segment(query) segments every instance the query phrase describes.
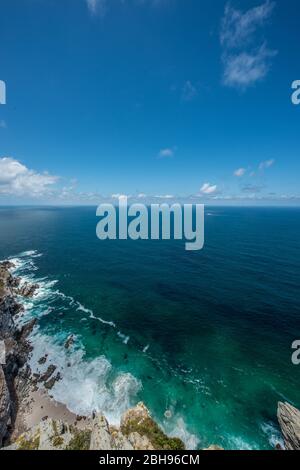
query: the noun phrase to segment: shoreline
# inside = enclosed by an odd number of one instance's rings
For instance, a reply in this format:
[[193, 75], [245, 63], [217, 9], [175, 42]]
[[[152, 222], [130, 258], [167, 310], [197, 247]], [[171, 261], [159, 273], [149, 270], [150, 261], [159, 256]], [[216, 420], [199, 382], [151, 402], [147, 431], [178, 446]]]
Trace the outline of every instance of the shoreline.
[[[4, 349], [4, 361], [0, 365], [0, 450], [53, 450], [58, 448], [64, 450], [153, 450], [157, 449], [178, 450], [185, 448], [183, 442], [177, 438], [168, 437], [151, 417], [149, 410], [141, 403], [123, 413], [119, 427], [110, 425], [102, 414], [94, 413], [90, 416], [79, 416], [69, 410], [66, 405], [51, 398], [51, 389], [57, 381], [61, 380], [60, 372], [56, 373], [57, 366], [50, 364], [44, 374], [33, 374], [29, 364], [29, 359], [34, 347], [28, 339], [37, 323], [37, 319], [32, 319], [22, 325], [15, 321], [26, 311], [21, 299], [32, 298], [40, 285], [27, 282], [21, 283], [21, 278], [13, 275], [11, 271], [16, 268], [13, 262], [7, 260], [0, 262], [0, 343]], [[66, 339], [65, 348], [68, 349], [73, 343], [73, 335]], [[40, 364], [46, 364], [47, 356], [39, 358]]]
[[[12, 261], [0, 261], [0, 346], [4, 347], [5, 360], [0, 365], [0, 449], [54, 450], [58, 447], [62, 450], [80, 449], [107, 450], [182, 450], [186, 448], [179, 438], [167, 436], [153, 419], [145, 405], [141, 403], [123, 413], [119, 426], [110, 425], [103, 414], [94, 413], [90, 416], [80, 416], [70, 411], [66, 405], [54, 399], [51, 395], [51, 389], [62, 377], [56, 366], [48, 361], [48, 353], [38, 359], [38, 363], [47, 367], [43, 372], [33, 373], [30, 367], [30, 358], [34, 348], [29, 338], [37, 323], [37, 319], [29, 319], [24, 324], [18, 320], [25, 314], [25, 299], [33, 298], [40, 286], [16, 276], [13, 274], [16, 267]], [[282, 432], [286, 449], [300, 449], [300, 436], [296, 429], [300, 429], [300, 412], [286, 403], [279, 403], [278, 418]], [[70, 335], [66, 340], [64, 346], [67, 351], [74, 344], [74, 336]], [[224, 450], [212, 444], [207, 450]], [[276, 449], [282, 448], [278, 442]]]

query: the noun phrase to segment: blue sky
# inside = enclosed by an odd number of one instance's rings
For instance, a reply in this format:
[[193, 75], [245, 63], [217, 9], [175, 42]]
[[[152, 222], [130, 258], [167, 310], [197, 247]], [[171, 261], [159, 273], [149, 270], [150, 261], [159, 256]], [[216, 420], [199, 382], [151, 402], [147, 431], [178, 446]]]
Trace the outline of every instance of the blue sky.
[[300, 107], [291, 103], [291, 83], [300, 78], [300, 64], [298, 56], [300, 4], [298, 0], [257, 1], [249, 0], [140, 0], [2, 0], [0, 22], [0, 79], [6, 83], [6, 105], [0, 105], [0, 204], [19, 203], [83, 204], [99, 202], [103, 199], [113, 199], [120, 194], [147, 201], [169, 199], [193, 200], [213, 204], [299, 204]]

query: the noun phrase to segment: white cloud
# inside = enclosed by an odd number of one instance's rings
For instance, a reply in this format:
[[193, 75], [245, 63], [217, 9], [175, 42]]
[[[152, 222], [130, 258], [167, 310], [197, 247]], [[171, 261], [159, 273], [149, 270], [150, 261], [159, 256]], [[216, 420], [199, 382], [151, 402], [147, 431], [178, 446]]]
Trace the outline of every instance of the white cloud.
[[174, 155], [174, 149], [168, 148], [164, 148], [166, 149], [161, 149], [158, 156], [160, 157], [158, 158], [172, 158]]
[[165, 195], [155, 195], [154, 198], [161, 199], [174, 199], [174, 197], [176, 196], [167, 194]]
[[243, 12], [234, 8], [230, 4], [226, 4], [224, 16], [221, 24], [220, 41], [223, 49], [222, 60], [224, 68], [223, 75], [223, 83], [227, 86], [245, 89], [266, 77], [270, 69], [271, 64], [271, 60], [278, 52], [268, 48], [265, 42], [258, 40], [256, 33], [259, 27], [264, 26], [265, 22], [269, 19], [275, 6], [275, 2], [267, 1], [261, 5]]
[[92, 15], [97, 15], [104, 16], [106, 12], [107, 2], [106, 0], [86, 0], [87, 4], [89, 10]]
[[123, 194], [118, 193], [116, 194], [112, 194], [111, 197], [113, 199], [125, 199], [125, 198], [129, 199], [131, 196]]
[[[106, 12], [107, 12], [108, 6], [111, 0], [85, 0], [86, 2], [91, 15], [96, 16], [96, 15], [101, 16], [105, 16]], [[144, 6], [142, 5], [159, 6], [163, 4], [166, 3], [167, 0], [133, 0], [133, 4]], [[121, 5], [126, 3], [126, 0], [119, 0], [119, 4]]]
[[206, 183], [201, 187], [200, 191], [202, 194], [209, 195], [214, 194], [217, 190], [217, 185], [211, 185], [210, 183]]
[[265, 21], [270, 17], [275, 6], [275, 2], [266, 1], [264, 4], [250, 9], [244, 13], [235, 9], [230, 4], [226, 4], [224, 16], [222, 22], [220, 38], [221, 43], [224, 47], [229, 48], [241, 47], [242, 46], [249, 43], [253, 38], [254, 33], [256, 32], [257, 28], [263, 26]]
[[27, 167], [18, 161], [12, 158], [4, 157], [6, 158], [0, 158], [0, 194], [5, 195], [41, 197], [48, 194], [51, 186], [55, 184], [60, 179], [56, 176], [53, 176], [47, 173], [39, 173], [33, 170], [28, 169]]
[[259, 169], [263, 171], [264, 170], [270, 168], [275, 164], [275, 160], [274, 159], [270, 159], [265, 161], [264, 161], [260, 163], [259, 168]]
[[236, 176], [237, 177], [241, 177], [245, 175], [247, 170], [244, 168], [240, 168], [238, 169], [234, 172], [235, 177]]
[[7, 126], [5, 121], [4, 120], [0, 120], [0, 128], [4, 128], [4, 130]]
[[271, 63], [270, 59], [276, 55], [276, 52], [269, 49], [263, 44], [257, 51], [251, 52], [243, 52], [236, 54], [223, 56], [224, 72], [223, 81], [225, 85], [232, 87], [246, 88], [265, 78], [270, 69]]
[[187, 80], [185, 83], [182, 90], [182, 99], [185, 101], [191, 101], [195, 98], [197, 97], [198, 93], [197, 88], [193, 85], [191, 81]]

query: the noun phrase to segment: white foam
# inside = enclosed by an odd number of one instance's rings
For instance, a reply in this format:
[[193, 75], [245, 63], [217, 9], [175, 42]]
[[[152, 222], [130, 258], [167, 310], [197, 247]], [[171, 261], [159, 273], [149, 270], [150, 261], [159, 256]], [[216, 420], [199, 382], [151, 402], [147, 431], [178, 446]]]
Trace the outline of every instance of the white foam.
[[[171, 437], [176, 437], [182, 440], [184, 443], [187, 450], [195, 450], [198, 448], [200, 441], [198, 437], [188, 431], [187, 426], [184, 420], [181, 416], [176, 416], [175, 418], [174, 425], [172, 422], [173, 429], [169, 433]], [[169, 425], [165, 422], [165, 428], [168, 429]], [[172, 410], [167, 410], [170, 411], [172, 414]]]
[[239, 436], [230, 435], [226, 435], [226, 440], [229, 444], [231, 450], [242, 450], [240, 451], [247, 450], [259, 450], [257, 446], [246, 441], [241, 437]]
[[[90, 415], [93, 411], [102, 412], [112, 424], [118, 424], [121, 416], [128, 408], [134, 404], [136, 395], [141, 388], [141, 383], [132, 374], [123, 372], [116, 373], [108, 359], [102, 356], [89, 360], [85, 357], [85, 351], [78, 336], [74, 345], [67, 349], [63, 345], [71, 332], [57, 333], [55, 337], [43, 334], [37, 325], [30, 336], [30, 340], [34, 346], [29, 363], [33, 373], [44, 373], [50, 364], [54, 364], [57, 368], [54, 374], [60, 373], [61, 379], [54, 384], [51, 393], [54, 399], [66, 405], [70, 411], [82, 415]], [[66, 304], [61, 309], [74, 308], [78, 311], [88, 314], [89, 318], [116, 329], [115, 323], [94, 315], [93, 311], [87, 308], [72, 297], [52, 288], [59, 282], [45, 278], [39, 278], [35, 276], [36, 267], [32, 259], [41, 256], [36, 250], [26, 251], [15, 257], [9, 259], [14, 265], [11, 271], [20, 277], [21, 286], [28, 282], [36, 282], [39, 286], [33, 297], [29, 299], [22, 299], [24, 307], [24, 313], [17, 319], [21, 323], [25, 323], [30, 317], [39, 317], [50, 314], [54, 309], [48, 304], [60, 297]], [[118, 335], [126, 345], [130, 338], [118, 330]], [[39, 364], [39, 359], [44, 356], [48, 357], [44, 364]], [[84, 316], [81, 320], [87, 320]]]
[[104, 324], [108, 325], [114, 328], [116, 328], [116, 326], [114, 322], [105, 320], [100, 317], [95, 316], [93, 311], [85, 307], [81, 304], [78, 302], [75, 303], [79, 306], [77, 306], [77, 310], [89, 314], [90, 318], [93, 319], [97, 320]]
[[[61, 342], [62, 337], [56, 340], [52, 337], [43, 335], [37, 329], [31, 339], [34, 345], [34, 349], [30, 361], [32, 372], [39, 373], [45, 372], [51, 363], [57, 366], [55, 373], [60, 372], [62, 379], [56, 382], [50, 393], [54, 399], [66, 405], [70, 411], [80, 415], [89, 415], [94, 411], [103, 412], [111, 424], [118, 424], [122, 413], [132, 406], [137, 393], [141, 388], [141, 383], [129, 373], [120, 373], [115, 376], [111, 363], [104, 355], [88, 361], [85, 357], [85, 351], [77, 338], [77, 349], [71, 348], [67, 351]], [[47, 360], [45, 364], [38, 364], [39, 359], [47, 354]]]
[[276, 428], [274, 424], [270, 422], [265, 422], [261, 424], [261, 428], [262, 430], [266, 435], [268, 439], [269, 443], [272, 448], [274, 448], [279, 444], [283, 450], [285, 447], [284, 442], [281, 434], [278, 428]]
[[37, 250], [27, 250], [29, 251], [25, 251], [19, 254], [18, 257], [28, 257], [39, 256], [37, 252]]
[[[42, 333], [37, 325], [29, 339], [34, 346], [29, 363], [33, 373], [44, 373], [50, 364], [54, 364], [57, 368], [54, 374], [60, 373], [62, 379], [55, 383], [51, 390], [51, 394], [55, 400], [64, 404], [75, 414], [89, 416], [93, 411], [102, 412], [112, 424], [118, 425], [122, 414], [136, 403], [136, 397], [142, 386], [141, 382], [131, 374], [126, 372], [116, 372], [107, 358], [103, 355], [93, 359], [86, 358], [85, 350], [78, 336], [73, 346], [67, 349], [64, 346], [66, 339], [72, 332], [57, 333], [55, 337]], [[25, 311], [18, 321], [25, 322], [31, 317], [39, 317], [50, 314], [54, 310], [48, 303], [59, 298], [66, 303], [59, 308], [64, 309], [73, 308], [87, 315], [89, 319], [96, 320], [115, 329], [117, 334], [122, 340], [124, 344], [128, 344], [130, 337], [118, 330], [115, 323], [96, 316], [92, 310], [87, 308], [72, 297], [65, 294], [57, 289], [53, 289], [58, 281], [45, 278], [38, 279], [35, 275], [36, 267], [32, 259], [41, 255], [35, 251], [28, 251], [10, 259], [15, 265], [12, 271], [21, 278], [21, 282], [31, 282], [38, 283], [39, 287], [32, 298], [23, 300]], [[179, 437], [185, 444], [187, 449], [193, 450], [197, 448], [199, 440], [195, 435], [189, 432], [183, 418], [176, 416], [165, 423], [168, 431], [173, 437]], [[43, 364], [39, 364], [39, 359], [47, 355], [47, 361]], [[143, 350], [145, 354], [148, 350], [150, 345], [146, 345]], [[82, 317], [80, 321], [87, 321], [87, 317]]]
[[122, 339], [124, 344], [127, 345], [130, 339], [130, 337], [125, 335], [119, 331], [118, 331], [117, 335]]
[[[29, 250], [23, 252], [17, 256], [8, 258], [14, 265], [11, 271], [14, 274], [20, 276], [21, 280], [21, 286], [27, 282], [33, 282], [38, 284], [39, 286], [32, 299], [33, 301], [37, 300], [42, 301], [48, 300], [51, 298], [59, 297], [68, 301], [70, 307], [75, 307], [77, 311], [81, 311], [89, 315], [89, 318], [96, 320], [103, 324], [116, 328], [116, 324], [112, 321], [106, 320], [99, 316], [96, 316], [93, 311], [87, 308], [78, 301], [76, 301], [73, 297], [66, 295], [58, 290], [53, 291], [53, 287], [59, 282], [56, 280], [50, 280], [46, 278], [39, 278], [35, 277], [34, 272], [38, 269], [32, 260], [32, 258], [36, 258], [43, 255], [35, 250]], [[31, 302], [25, 301], [25, 305], [27, 302], [26, 310], [29, 311], [35, 307], [35, 303]], [[124, 338], [125, 345], [129, 342], [129, 337], [120, 332], [120, 333]]]

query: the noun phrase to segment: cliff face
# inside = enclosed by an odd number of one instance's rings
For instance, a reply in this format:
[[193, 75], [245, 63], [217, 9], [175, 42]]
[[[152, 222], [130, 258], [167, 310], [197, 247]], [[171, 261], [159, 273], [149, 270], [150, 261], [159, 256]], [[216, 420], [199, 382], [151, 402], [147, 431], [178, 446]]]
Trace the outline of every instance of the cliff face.
[[279, 403], [278, 408], [278, 419], [284, 439], [286, 450], [300, 450], [300, 411], [295, 408], [287, 403]]
[[[26, 364], [31, 347], [25, 338], [30, 334], [35, 322], [30, 322], [22, 328], [18, 329], [15, 323], [14, 318], [17, 314], [21, 313], [23, 308], [16, 300], [17, 295], [22, 295], [22, 290], [24, 286], [20, 287], [20, 280], [10, 274], [9, 269], [14, 266], [9, 262], [1, 262], [0, 266], [0, 354], [1, 360], [0, 367], [0, 447], [9, 435], [13, 427], [18, 405], [18, 395], [22, 388], [29, 373], [29, 369]], [[32, 295], [34, 290], [28, 293], [24, 294]]]
[[184, 445], [179, 439], [167, 437], [160, 429], [150, 416], [149, 412], [143, 403], [139, 403], [136, 407], [128, 411], [123, 415], [120, 428], [109, 425], [105, 417], [100, 414], [96, 414], [85, 422], [84, 428], [80, 428], [75, 425], [68, 425], [59, 420], [47, 419], [43, 421], [37, 426], [22, 435], [10, 446], [1, 450], [105, 450], [109, 451], [116, 450], [167, 450], [184, 449]]

